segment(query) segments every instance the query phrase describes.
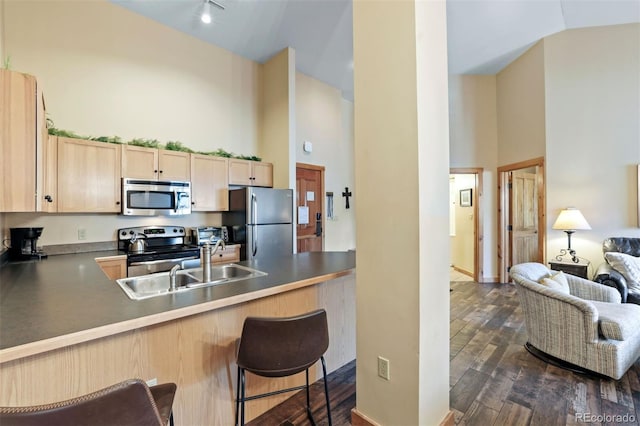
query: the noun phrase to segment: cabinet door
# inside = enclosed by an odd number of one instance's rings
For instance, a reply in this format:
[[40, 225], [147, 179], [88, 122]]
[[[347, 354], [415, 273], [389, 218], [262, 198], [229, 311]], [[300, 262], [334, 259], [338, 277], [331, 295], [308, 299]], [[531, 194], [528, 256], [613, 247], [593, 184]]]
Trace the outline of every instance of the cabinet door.
[[0, 212], [24, 212], [36, 210], [36, 156], [38, 131], [37, 130], [37, 90], [35, 77], [21, 73], [0, 69], [0, 137], [0, 170]]
[[96, 213], [111, 212], [116, 213], [121, 210], [120, 202], [121, 194], [120, 174], [121, 168], [121, 145], [58, 137], [58, 212], [79, 212]]
[[191, 154], [191, 173], [192, 195], [192, 211], [227, 211], [229, 206], [228, 181], [228, 159], [220, 157], [211, 156], [196, 154]]
[[173, 151], [167, 150], [159, 150], [159, 168], [158, 180], [165, 180], [190, 181], [190, 154], [186, 152]]
[[253, 174], [252, 172], [253, 181], [252, 185], [256, 186], [267, 187], [273, 187], [273, 166], [271, 163], [257, 162], [252, 162]]
[[229, 168], [228, 179], [230, 185], [240, 185], [249, 186], [253, 185], [252, 174], [251, 161], [246, 160], [234, 159], [229, 159]]
[[57, 212], [57, 207], [58, 199], [57, 188], [58, 144], [58, 136], [49, 136], [46, 140], [43, 152], [44, 182], [41, 200], [42, 206], [41, 211], [49, 213], [53, 213]]
[[156, 180], [158, 175], [158, 149], [142, 147], [130, 145], [123, 145], [122, 160], [122, 177], [127, 178], [131, 178], [151, 180]]
[[114, 280], [127, 277], [126, 256], [119, 256], [114, 258], [96, 258], [96, 261], [102, 270], [109, 279]]

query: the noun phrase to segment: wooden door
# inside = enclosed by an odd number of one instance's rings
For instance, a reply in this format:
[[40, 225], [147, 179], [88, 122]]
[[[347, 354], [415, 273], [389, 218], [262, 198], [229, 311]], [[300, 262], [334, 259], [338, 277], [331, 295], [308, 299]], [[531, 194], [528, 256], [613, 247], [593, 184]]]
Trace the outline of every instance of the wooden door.
[[159, 169], [158, 178], [159, 180], [180, 181], [190, 181], [190, 155], [188, 152], [184, 152], [167, 150], [159, 150], [158, 171]]
[[511, 216], [511, 248], [511, 265], [514, 265], [525, 262], [543, 262], [539, 259], [538, 240], [538, 215], [536, 174], [520, 171], [515, 171], [511, 173], [511, 206], [510, 210]]
[[192, 194], [192, 211], [227, 211], [229, 207], [228, 180], [228, 158], [196, 154], [191, 154], [191, 172]]
[[[323, 199], [324, 195], [324, 167], [302, 164], [298, 164], [296, 168], [296, 195], [298, 210], [297, 239], [297, 252], [323, 251], [324, 222]], [[309, 214], [301, 214], [305, 209]]]

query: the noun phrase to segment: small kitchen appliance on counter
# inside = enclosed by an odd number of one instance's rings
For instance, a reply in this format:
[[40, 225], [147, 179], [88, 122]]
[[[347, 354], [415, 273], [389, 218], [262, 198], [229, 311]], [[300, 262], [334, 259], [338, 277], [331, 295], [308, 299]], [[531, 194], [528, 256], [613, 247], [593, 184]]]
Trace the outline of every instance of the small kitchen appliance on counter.
[[43, 231], [43, 227], [31, 227], [27, 228], [10, 228], [11, 247], [9, 251], [9, 259], [13, 261], [18, 261], [40, 259], [46, 258], [47, 254], [37, 248], [37, 242]]
[[187, 243], [187, 236], [185, 228], [181, 226], [145, 226], [118, 229], [118, 249], [127, 253], [127, 276], [129, 277], [169, 271], [174, 266], [184, 261], [198, 259], [200, 258], [200, 247]]
[[197, 227], [191, 228], [191, 242], [196, 245], [201, 246], [207, 242], [214, 243], [221, 239], [226, 243], [229, 242], [229, 238], [227, 228], [226, 226], [219, 227], [209, 226], [202, 227]]

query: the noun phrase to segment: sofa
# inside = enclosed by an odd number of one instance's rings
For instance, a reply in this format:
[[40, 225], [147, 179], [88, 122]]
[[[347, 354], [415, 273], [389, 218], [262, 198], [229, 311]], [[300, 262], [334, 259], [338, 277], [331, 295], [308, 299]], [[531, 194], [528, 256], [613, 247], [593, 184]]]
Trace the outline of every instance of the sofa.
[[525, 346], [530, 353], [545, 361], [576, 372], [618, 379], [640, 358], [640, 305], [622, 304], [620, 295], [617, 290], [579, 277], [548, 269], [545, 265], [538, 263], [523, 263], [510, 268], [510, 274], [514, 282], [524, 315], [527, 339]]
[[640, 238], [620, 237], [607, 238], [603, 242], [603, 254], [605, 261], [598, 267], [594, 276], [594, 281], [615, 288], [619, 291], [623, 303], [629, 303], [640, 304]]

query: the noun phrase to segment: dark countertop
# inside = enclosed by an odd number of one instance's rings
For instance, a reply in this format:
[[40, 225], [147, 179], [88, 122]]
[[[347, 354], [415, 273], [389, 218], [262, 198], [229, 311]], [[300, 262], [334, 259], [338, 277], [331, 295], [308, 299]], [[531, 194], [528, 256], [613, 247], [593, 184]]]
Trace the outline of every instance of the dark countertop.
[[95, 258], [123, 254], [117, 251], [96, 252], [51, 256], [41, 261], [7, 263], [0, 268], [0, 351], [18, 346], [132, 320], [209, 302], [231, 298], [229, 305], [236, 303], [234, 297], [330, 274], [341, 273], [355, 269], [355, 252], [326, 252], [304, 253], [262, 261], [244, 261], [239, 264], [267, 272], [266, 276], [137, 301], [129, 299], [115, 281], [109, 280], [95, 262]]

